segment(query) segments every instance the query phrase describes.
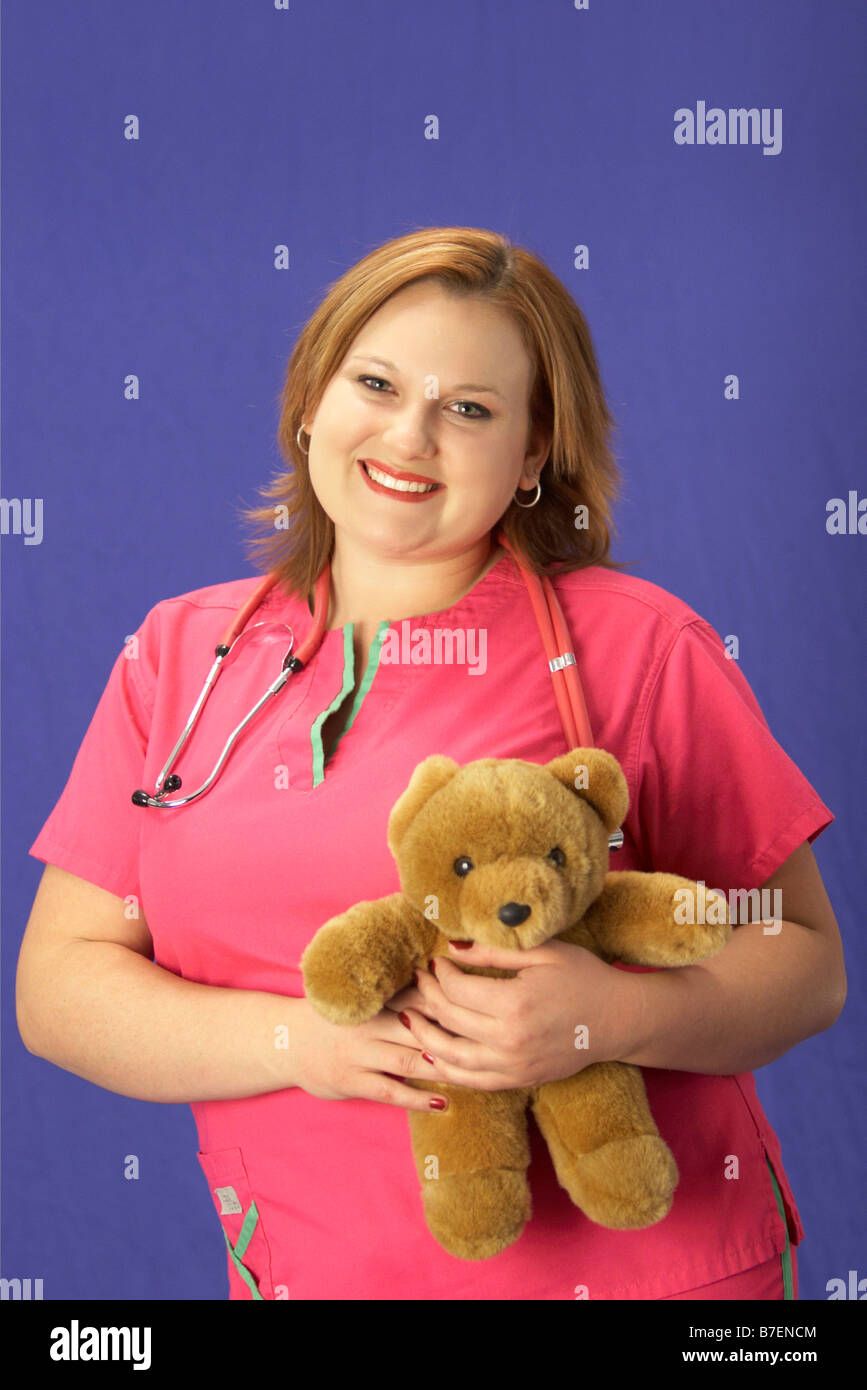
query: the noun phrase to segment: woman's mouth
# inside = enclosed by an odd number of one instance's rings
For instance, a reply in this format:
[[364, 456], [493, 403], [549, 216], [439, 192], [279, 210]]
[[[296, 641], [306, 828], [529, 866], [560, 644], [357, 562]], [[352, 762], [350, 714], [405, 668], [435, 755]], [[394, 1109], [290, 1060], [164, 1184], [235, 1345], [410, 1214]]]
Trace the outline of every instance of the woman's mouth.
[[358, 459], [359, 467], [367, 485], [373, 490], [381, 494], [386, 494], [398, 500], [418, 502], [444, 489], [440, 483], [425, 483], [396, 478], [366, 460]]

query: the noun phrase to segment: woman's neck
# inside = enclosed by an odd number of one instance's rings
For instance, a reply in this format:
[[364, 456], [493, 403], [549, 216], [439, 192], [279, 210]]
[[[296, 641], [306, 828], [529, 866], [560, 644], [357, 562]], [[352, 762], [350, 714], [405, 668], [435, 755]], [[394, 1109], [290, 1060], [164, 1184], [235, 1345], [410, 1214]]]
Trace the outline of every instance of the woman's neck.
[[432, 560], [408, 561], [401, 556], [390, 560], [337, 535], [331, 565], [331, 598], [327, 628], [334, 629], [351, 621], [362, 624], [420, 616], [449, 608], [467, 593], [493, 566], [504, 552], [487, 535], [475, 546], [460, 554]]

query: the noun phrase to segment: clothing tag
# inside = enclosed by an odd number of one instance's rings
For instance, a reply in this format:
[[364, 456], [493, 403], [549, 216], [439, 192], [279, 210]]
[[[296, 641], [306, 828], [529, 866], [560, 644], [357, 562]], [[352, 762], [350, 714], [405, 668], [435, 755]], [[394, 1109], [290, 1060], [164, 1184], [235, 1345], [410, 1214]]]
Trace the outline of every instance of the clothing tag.
[[215, 1195], [219, 1198], [221, 1205], [219, 1215], [232, 1214], [241, 1214], [243, 1209], [233, 1186], [226, 1187], [218, 1187], [214, 1189]]

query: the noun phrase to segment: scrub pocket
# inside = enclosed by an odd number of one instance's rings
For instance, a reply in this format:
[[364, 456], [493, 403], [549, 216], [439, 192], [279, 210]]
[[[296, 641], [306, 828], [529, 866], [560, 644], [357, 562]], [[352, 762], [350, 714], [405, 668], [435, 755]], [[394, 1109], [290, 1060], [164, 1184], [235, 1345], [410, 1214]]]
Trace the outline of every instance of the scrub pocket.
[[240, 1148], [231, 1148], [209, 1153], [197, 1152], [198, 1159], [206, 1178], [226, 1242], [229, 1264], [230, 1299], [272, 1300], [273, 1290], [270, 1249], [262, 1225]]

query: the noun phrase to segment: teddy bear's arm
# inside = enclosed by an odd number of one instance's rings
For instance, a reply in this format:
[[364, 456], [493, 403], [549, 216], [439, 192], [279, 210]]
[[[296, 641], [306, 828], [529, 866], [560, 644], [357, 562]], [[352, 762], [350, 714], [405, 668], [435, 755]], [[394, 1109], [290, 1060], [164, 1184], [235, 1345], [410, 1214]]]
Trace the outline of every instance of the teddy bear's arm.
[[363, 1022], [377, 1014], [392, 996], [409, 983], [414, 966], [428, 955], [437, 936], [436, 927], [409, 904], [403, 894], [399, 892], [378, 900], [358, 903], [321, 926], [300, 959], [306, 995], [321, 1014], [334, 1023], [352, 1025]]
[[[602, 892], [571, 931], [578, 945], [583, 931], [588, 931], [605, 959], [654, 966], [675, 966], [693, 963], [714, 956], [729, 940], [731, 933], [725, 896], [715, 890], [702, 888], [694, 881], [670, 874], [635, 871], [611, 871], [607, 875]], [[570, 939], [569, 933], [562, 933], [562, 939]]]

